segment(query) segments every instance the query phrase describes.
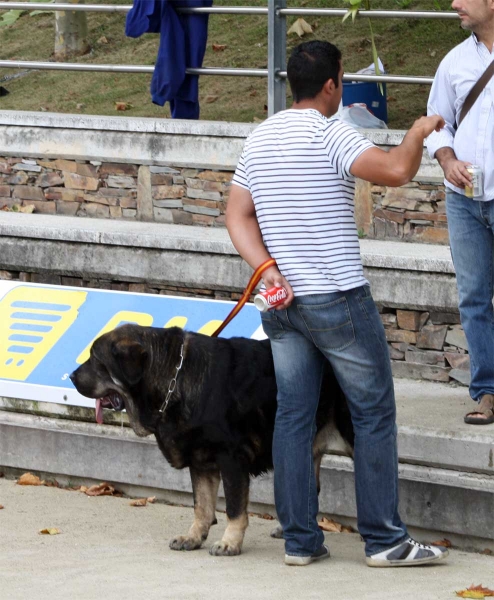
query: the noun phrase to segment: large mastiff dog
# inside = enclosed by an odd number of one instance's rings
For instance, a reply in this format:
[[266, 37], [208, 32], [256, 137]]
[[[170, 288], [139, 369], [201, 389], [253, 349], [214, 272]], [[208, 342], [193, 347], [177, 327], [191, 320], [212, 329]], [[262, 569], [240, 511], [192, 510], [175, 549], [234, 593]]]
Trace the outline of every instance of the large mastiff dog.
[[[272, 441], [276, 408], [276, 386], [270, 342], [239, 338], [223, 339], [184, 331], [176, 327], [165, 329], [128, 325], [124, 325], [96, 339], [91, 349], [90, 358], [70, 376], [81, 395], [96, 399], [97, 420], [102, 422], [102, 406], [119, 410], [126, 409], [132, 427], [138, 436], [154, 434], [164, 456], [174, 468], [190, 468], [194, 500], [194, 521], [187, 534], [171, 540], [170, 547], [175, 550], [192, 550], [200, 547], [214, 522], [218, 488], [221, 478], [224, 487], [228, 524], [222, 538], [211, 546], [210, 553], [214, 555], [236, 555], [240, 553], [248, 521], [249, 479], [272, 469]], [[353, 430], [347, 404], [329, 365], [325, 369], [317, 418], [317, 433], [314, 446], [314, 457], [318, 479], [322, 454], [331, 438], [338, 438], [350, 454], [353, 446]]]

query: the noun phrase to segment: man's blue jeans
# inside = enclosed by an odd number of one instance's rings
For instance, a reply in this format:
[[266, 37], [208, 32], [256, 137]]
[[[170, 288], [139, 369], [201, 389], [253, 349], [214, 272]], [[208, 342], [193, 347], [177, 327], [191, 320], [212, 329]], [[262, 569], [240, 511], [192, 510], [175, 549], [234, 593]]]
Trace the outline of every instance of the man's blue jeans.
[[492, 301], [494, 288], [494, 201], [477, 201], [452, 191], [448, 190], [446, 203], [451, 251], [456, 273], [461, 321], [465, 332], [469, 348], [471, 368], [470, 396], [477, 401], [485, 394], [494, 394], [494, 318]]
[[396, 438], [396, 410], [390, 362], [384, 330], [368, 286], [363, 286], [350, 291], [297, 297], [287, 310], [271, 311], [262, 314], [263, 327], [271, 342], [274, 357], [278, 395], [278, 405], [273, 443], [275, 499], [278, 516], [284, 532], [286, 554], [309, 556], [323, 543], [324, 536], [317, 524], [318, 502], [312, 454], [312, 445], [316, 430], [315, 420], [321, 384], [323, 361], [328, 359], [348, 400], [355, 432], [355, 477], [359, 532], [365, 540], [367, 556], [389, 548], [407, 538], [407, 531], [398, 514], [398, 464]]

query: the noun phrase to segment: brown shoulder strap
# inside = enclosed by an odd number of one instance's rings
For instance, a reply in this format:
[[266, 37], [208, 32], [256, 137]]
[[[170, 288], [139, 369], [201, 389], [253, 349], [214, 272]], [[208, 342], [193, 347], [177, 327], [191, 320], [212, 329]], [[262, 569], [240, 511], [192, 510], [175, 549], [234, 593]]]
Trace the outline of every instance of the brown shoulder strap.
[[460, 115], [458, 122], [458, 128], [461, 123], [476, 101], [483, 90], [494, 74], [494, 60], [490, 64], [476, 83], [471, 89], [463, 105], [461, 110]]

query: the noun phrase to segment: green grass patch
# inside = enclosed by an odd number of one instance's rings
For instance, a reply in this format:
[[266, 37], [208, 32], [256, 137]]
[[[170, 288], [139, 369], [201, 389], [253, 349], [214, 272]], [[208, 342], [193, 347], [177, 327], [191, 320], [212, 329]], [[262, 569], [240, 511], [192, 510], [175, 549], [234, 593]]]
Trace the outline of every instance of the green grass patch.
[[[25, 76], [0, 82], [10, 93], [0, 99], [0, 109], [35, 111], [43, 110], [65, 113], [159, 117], [169, 117], [169, 106], [161, 107], [152, 104], [149, 93], [151, 75], [50, 71], [32, 71]], [[378, 51], [388, 73], [395, 75], [433, 76], [440, 61], [449, 50], [469, 35], [461, 30], [456, 20], [373, 19], [373, 25]], [[267, 18], [263, 16], [211, 15], [209, 23], [209, 42], [203, 66], [219, 67], [267, 68]], [[251, 122], [266, 117], [267, 83], [266, 78], [211, 76], [203, 76], [200, 81], [201, 119]], [[98, 64], [154, 64], [159, 43], [158, 34], [147, 34], [135, 40], [124, 36], [125, 13], [87, 13], [91, 53], [73, 61]], [[10, 27], [0, 27], [0, 60], [33, 60], [48, 61], [53, 53], [55, 33], [53, 12], [34, 16], [25, 13]], [[314, 17], [306, 16], [315, 33], [304, 36], [303, 40], [322, 39], [335, 43], [343, 52], [345, 71], [352, 72], [367, 66], [372, 62], [368, 23], [362, 18], [343, 24], [339, 18]], [[389, 123], [391, 128], [407, 128], [426, 108], [429, 86], [387, 84]], [[389, 9], [432, 10], [433, 0], [373, 0], [373, 9]], [[342, 0], [288, 0], [288, 7], [342, 8], [346, 6]], [[267, 0], [215, 0], [215, 6], [267, 6]], [[96, 4], [132, 4], [131, 0], [90, 0]], [[134, 107], [124, 113], [116, 111], [115, 102], [131, 103]], [[17, 69], [0, 69], [0, 80], [18, 74]], [[301, 41], [295, 34], [288, 37], [288, 51]], [[442, 10], [450, 10], [450, 0], [438, 0]], [[223, 52], [212, 51], [212, 43], [227, 46]], [[296, 18], [289, 18], [289, 27]]]

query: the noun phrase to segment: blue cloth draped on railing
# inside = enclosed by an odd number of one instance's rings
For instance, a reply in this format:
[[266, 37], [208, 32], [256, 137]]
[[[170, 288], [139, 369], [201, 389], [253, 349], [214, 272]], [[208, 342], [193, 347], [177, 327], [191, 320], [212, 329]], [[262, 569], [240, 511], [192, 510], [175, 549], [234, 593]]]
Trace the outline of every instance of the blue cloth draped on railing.
[[160, 43], [151, 84], [151, 95], [153, 103], [163, 106], [168, 100], [170, 104], [172, 118], [199, 119], [198, 76], [186, 75], [185, 68], [201, 68], [207, 42], [208, 14], [180, 14], [176, 9], [184, 7], [211, 7], [214, 0], [134, 0], [133, 6], [127, 15], [125, 32], [128, 37], [138, 37], [145, 33], [160, 33]]

